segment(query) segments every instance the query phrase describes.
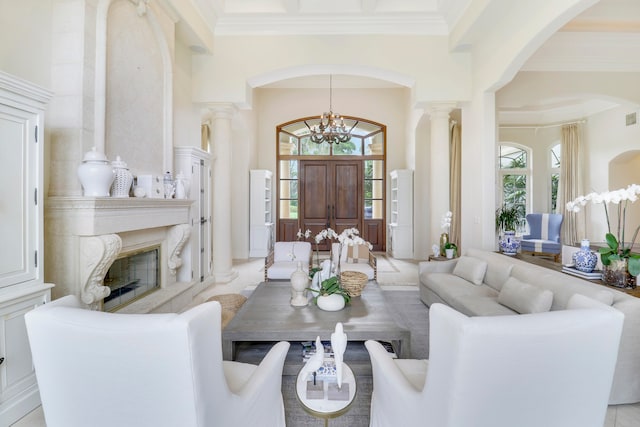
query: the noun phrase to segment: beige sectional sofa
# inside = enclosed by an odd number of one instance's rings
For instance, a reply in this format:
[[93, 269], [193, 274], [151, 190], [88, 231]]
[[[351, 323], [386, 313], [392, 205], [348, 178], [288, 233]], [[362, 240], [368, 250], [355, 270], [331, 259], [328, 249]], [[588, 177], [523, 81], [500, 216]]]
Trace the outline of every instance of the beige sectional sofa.
[[617, 290], [494, 252], [470, 249], [462, 257], [451, 260], [423, 262], [419, 264], [419, 284], [421, 300], [428, 306], [436, 302], [446, 304], [469, 316], [484, 316], [535, 313], [541, 311], [565, 309], [571, 296], [577, 293], [598, 300], [619, 310], [625, 315], [625, 319], [610, 399], [610, 404], [640, 403], [640, 299]]

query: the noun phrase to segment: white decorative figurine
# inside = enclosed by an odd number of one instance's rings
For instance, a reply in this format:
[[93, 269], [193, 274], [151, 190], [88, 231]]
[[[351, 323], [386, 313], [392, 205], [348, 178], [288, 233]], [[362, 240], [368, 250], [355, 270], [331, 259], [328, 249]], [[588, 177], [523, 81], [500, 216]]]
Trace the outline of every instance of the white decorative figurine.
[[[305, 379], [309, 373], [314, 373], [323, 365], [324, 359], [324, 348], [321, 341], [318, 335], [315, 342], [315, 347], [316, 349], [315, 354], [312, 355], [305, 364], [302, 369], [303, 375], [301, 372], [300, 377]], [[315, 382], [315, 375], [314, 380]]]
[[347, 335], [343, 331], [343, 326], [341, 322], [337, 322], [335, 329], [335, 332], [331, 334], [331, 343], [335, 361], [337, 384], [339, 390], [342, 385], [343, 357], [346, 349], [347, 343]]
[[432, 247], [433, 255], [434, 257], [438, 257], [440, 254], [440, 246], [437, 244], [433, 244]]

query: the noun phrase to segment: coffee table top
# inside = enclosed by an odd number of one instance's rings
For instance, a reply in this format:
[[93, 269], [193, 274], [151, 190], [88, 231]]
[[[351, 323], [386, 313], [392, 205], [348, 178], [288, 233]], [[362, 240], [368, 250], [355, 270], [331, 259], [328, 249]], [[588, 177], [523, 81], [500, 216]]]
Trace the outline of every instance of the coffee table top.
[[250, 297], [222, 332], [223, 347], [237, 341], [314, 341], [317, 335], [323, 340], [329, 340], [337, 322], [342, 322], [344, 330], [350, 341], [364, 341], [369, 339], [402, 342], [408, 351], [410, 332], [407, 328], [398, 325], [390, 313], [379, 285], [374, 282], [369, 282], [362, 292], [362, 296], [352, 298], [351, 303], [346, 305], [344, 309], [334, 312], [327, 312], [320, 309], [311, 301], [307, 307], [294, 307], [290, 305], [291, 285], [287, 280], [282, 282], [266, 282], [259, 284]]

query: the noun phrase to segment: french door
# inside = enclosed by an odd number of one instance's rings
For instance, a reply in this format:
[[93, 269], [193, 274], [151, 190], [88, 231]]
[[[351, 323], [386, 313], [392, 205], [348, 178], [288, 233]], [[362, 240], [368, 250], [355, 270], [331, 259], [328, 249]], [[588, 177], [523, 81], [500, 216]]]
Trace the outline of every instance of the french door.
[[[298, 194], [298, 214], [296, 219], [282, 218], [278, 220], [278, 241], [295, 241], [298, 229], [311, 231], [313, 237], [323, 229], [330, 227], [338, 233], [347, 228], [356, 227], [360, 232], [362, 237], [373, 245], [373, 250], [384, 250], [384, 219], [371, 214], [366, 208], [366, 183], [371, 181], [366, 177], [364, 160], [300, 160], [297, 178]], [[324, 242], [318, 249], [329, 250], [328, 242]]]
[[[299, 217], [302, 230], [311, 230], [313, 236], [323, 229], [330, 227], [338, 233], [345, 229], [354, 227], [361, 231], [363, 218], [362, 175], [362, 161], [309, 161], [300, 161], [300, 213]], [[325, 242], [319, 250], [329, 250]]]

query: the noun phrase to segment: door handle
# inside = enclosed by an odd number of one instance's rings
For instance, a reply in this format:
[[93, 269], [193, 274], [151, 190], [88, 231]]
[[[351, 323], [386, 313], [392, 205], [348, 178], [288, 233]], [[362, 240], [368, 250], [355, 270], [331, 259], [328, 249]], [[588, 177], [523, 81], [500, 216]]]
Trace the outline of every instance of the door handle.
[[327, 217], [326, 228], [329, 228], [330, 226], [331, 217], [330, 210], [330, 205], [327, 205]]

